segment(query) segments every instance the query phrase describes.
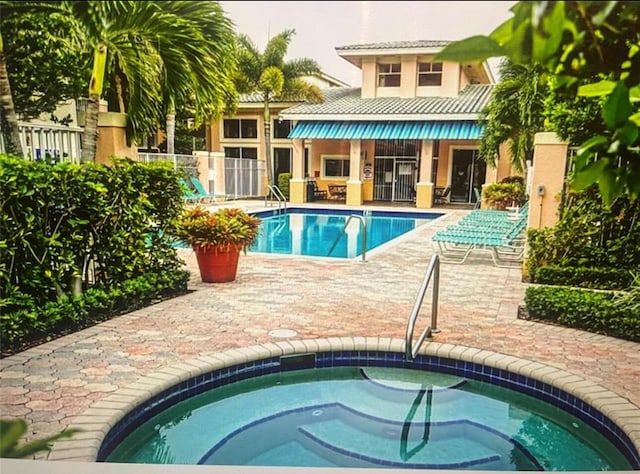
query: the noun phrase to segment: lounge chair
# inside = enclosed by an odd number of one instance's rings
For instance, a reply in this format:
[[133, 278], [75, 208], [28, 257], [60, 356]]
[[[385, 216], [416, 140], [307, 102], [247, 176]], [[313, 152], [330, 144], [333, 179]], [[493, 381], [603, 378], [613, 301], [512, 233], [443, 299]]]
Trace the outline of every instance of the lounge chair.
[[217, 197], [222, 197], [226, 198], [226, 196], [223, 196], [209, 193], [204, 186], [197, 177], [191, 176], [190, 180], [194, 187], [200, 201], [206, 201], [210, 202], [215, 201]]
[[489, 252], [494, 264], [499, 267], [511, 267], [515, 264], [520, 264], [524, 255], [524, 232], [527, 222], [527, 213], [520, 213], [516, 219], [509, 219], [501, 214], [493, 215], [486, 213], [480, 213], [486, 217], [463, 218], [457, 223], [435, 233], [432, 239], [437, 246], [436, 250], [439, 254], [442, 261], [449, 263], [464, 263], [471, 254], [476, 251]]

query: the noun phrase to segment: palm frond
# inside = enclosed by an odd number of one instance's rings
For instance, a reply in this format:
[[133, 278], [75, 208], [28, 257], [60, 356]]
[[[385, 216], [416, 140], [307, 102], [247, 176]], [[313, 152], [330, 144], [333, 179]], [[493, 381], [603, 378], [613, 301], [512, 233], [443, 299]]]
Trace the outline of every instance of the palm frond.
[[306, 101], [312, 103], [320, 103], [324, 101], [324, 96], [321, 90], [315, 85], [309, 83], [299, 78], [285, 81], [285, 85], [281, 93], [278, 97], [279, 100], [284, 101]]
[[291, 41], [295, 33], [295, 29], [286, 29], [269, 40], [265, 48], [263, 55], [263, 67], [267, 67], [274, 66], [282, 69], [284, 64], [284, 59]]

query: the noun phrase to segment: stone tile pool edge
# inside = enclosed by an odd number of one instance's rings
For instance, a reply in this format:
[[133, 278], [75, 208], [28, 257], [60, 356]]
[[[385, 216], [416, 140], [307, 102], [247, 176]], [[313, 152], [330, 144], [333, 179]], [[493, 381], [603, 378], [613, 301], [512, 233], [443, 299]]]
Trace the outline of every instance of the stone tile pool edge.
[[[124, 415], [138, 410], [149, 401], [163, 397], [163, 393], [177, 386], [188, 392], [193, 389], [194, 384], [189, 382], [210, 373], [242, 365], [252, 366], [254, 362], [298, 354], [330, 354], [330, 359], [339, 360], [343, 353], [362, 352], [361, 359], [371, 353], [384, 354], [385, 360], [400, 362], [404, 359], [404, 340], [378, 337], [337, 337], [335, 338], [281, 341], [225, 351], [213, 356], [203, 356], [172, 365], [142, 377], [135, 382], [94, 403], [72, 422], [71, 427], [83, 430], [72, 438], [56, 442], [47, 459], [52, 460], [95, 462], [98, 458], [100, 449], [111, 430], [122, 422]], [[421, 350], [418, 357], [428, 357], [451, 361], [450, 367], [464, 376], [466, 371], [505, 381], [505, 386], [518, 385], [525, 380], [531, 385], [531, 380], [541, 383], [530, 386], [533, 392], [545, 387], [551, 387], [553, 392], [547, 397], [557, 397], [565, 403], [568, 395], [570, 405], [574, 410], [593, 409], [597, 418], [604, 418], [605, 423], [609, 420], [616, 425], [622, 435], [634, 450], [636, 469], [640, 466], [640, 408], [606, 388], [572, 373], [534, 361], [476, 348], [445, 343], [429, 342]], [[326, 364], [326, 358], [319, 357], [318, 368]], [[543, 393], [542, 399], [557, 404], [552, 400], [546, 400]], [[620, 443], [611, 440], [620, 449]]]

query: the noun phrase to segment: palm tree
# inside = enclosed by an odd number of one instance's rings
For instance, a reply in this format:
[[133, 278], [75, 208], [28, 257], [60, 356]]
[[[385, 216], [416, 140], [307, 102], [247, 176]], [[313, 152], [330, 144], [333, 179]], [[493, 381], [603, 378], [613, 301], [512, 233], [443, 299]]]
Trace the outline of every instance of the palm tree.
[[0, 128], [7, 129], [7, 133], [2, 132], [6, 139], [6, 151], [15, 154], [19, 156], [23, 156], [23, 151], [20, 138], [16, 112], [15, 111], [7, 69], [5, 60], [3, 42], [1, 34], [0, 35]]
[[493, 163], [501, 144], [508, 141], [512, 162], [516, 169], [522, 171], [526, 169], [526, 161], [532, 159], [534, 137], [536, 133], [544, 130], [544, 104], [547, 90], [541, 67], [532, 65], [519, 65], [507, 60], [500, 64], [500, 81], [493, 89], [491, 99], [483, 112], [483, 118], [486, 122], [486, 128], [480, 143], [479, 153], [481, 158], [488, 163]]
[[154, 131], [162, 112], [163, 98], [170, 112], [176, 101], [193, 101], [197, 122], [212, 116], [220, 115], [233, 89], [233, 26], [217, 2], [161, 1], [140, 2], [129, 0], [110, 1], [63, 2], [64, 6], [76, 20], [78, 30], [83, 32], [86, 42], [96, 53], [96, 57], [86, 114], [86, 123], [83, 138], [82, 162], [95, 160], [98, 108], [101, 92], [102, 71], [100, 66], [102, 51], [106, 54], [105, 62], [120, 108], [125, 107], [128, 115], [128, 127], [134, 137]]
[[271, 154], [271, 121], [270, 104], [274, 101], [299, 101], [320, 102], [324, 99], [322, 93], [318, 87], [303, 80], [302, 77], [321, 72], [319, 66], [312, 58], [302, 58], [284, 61], [286, 54], [295, 30], [288, 29], [271, 38], [262, 53], [258, 49], [248, 36], [242, 34], [238, 36], [239, 49], [238, 54], [238, 63], [239, 73], [236, 79], [236, 86], [239, 93], [258, 93], [261, 97], [263, 105], [267, 176], [269, 186], [274, 183], [272, 159]]

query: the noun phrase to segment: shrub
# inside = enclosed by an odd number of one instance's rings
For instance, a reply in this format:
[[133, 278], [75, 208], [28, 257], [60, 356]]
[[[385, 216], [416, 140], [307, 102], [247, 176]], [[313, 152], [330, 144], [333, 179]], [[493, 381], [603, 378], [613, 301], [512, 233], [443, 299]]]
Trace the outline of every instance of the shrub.
[[633, 283], [633, 276], [631, 271], [626, 269], [589, 267], [562, 267], [555, 265], [546, 265], [537, 269], [533, 278], [533, 282], [541, 284], [553, 285], [572, 286], [595, 289], [608, 289], [623, 290], [628, 288]]
[[592, 188], [584, 192], [568, 194], [558, 222], [554, 228], [532, 229], [528, 230], [528, 253], [525, 267], [531, 277], [535, 277], [538, 268], [550, 265], [579, 268], [587, 267], [629, 269], [640, 268], [640, 198], [633, 201], [620, 197], [608, 208], [603, 205], [602, 200], [596, 189]]
[[511, 182], [509, 183], [495, 183], [485, 186], [482, 191], [482, 199], [490, 209], [505, 209], [511, 206], [522, 206], [527, 200], [525, 189], [521, 182]]
[[181, 264], [168, 237], [183, 206], [178, 177], [171, 164], [164, 162], [147, 164], [114, 158], [112, 166], [89, 164], [79, 165], [68, 163], [52, 164], [4, 155], [0, 156], [0, 298], [18, 310], [21, 306], [16, 300], [20, 294], [28, 296], [38, 307], [63, 297], [72, 298], [87, 290], [90, 282], [107, 285], [118, 284], [149, 272], [159, 272], [178, 268]]
[[616, 302], [616, 294], [612, 292], [603, 292], [559, 286], [531, 286], [526, 289], [525, 300], [526, 308], [531, 318], [554, 321], [564, 326], [572, 327], [588, 331], [640, 342], [640, 315], [630, 306], [622, 305]]
[[287, 200], [290, 198], [290, 181], [292, 177], [291, 173], [282, 173], [278, 175], [278, 186], [281, 191]]
[[155, 300], [168, 296], [186, 293], [189, 272], [182, 270], [175, 270], [159, 273], [149, 273], [110, 288], [92, 288], [83, 295], [72, 299], [64, 298], [49, 302], [38, 308], [31, 306], [27, 309], [22, 309], [0, 315], [0, 345], [4, 354], [17, 351], [44, 340], [51, 340], [66, 333], [89, 326], [114, 316], [146, 306]]

